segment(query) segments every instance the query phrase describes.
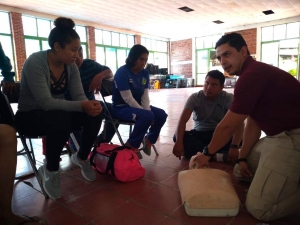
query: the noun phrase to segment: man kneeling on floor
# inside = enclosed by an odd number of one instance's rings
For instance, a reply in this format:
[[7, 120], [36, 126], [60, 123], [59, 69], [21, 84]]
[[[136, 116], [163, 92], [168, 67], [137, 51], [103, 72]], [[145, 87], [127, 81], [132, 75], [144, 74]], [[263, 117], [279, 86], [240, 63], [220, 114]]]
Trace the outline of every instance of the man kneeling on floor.
[[[175, 134], [173, 138], [175, 144], [173, 148], [173, 154], [180, 159], [183, 155], [186, 158], [190, 158], [198, 152], [202, 150], [211, 141], [214, 131], [218, 124], [223, 118], [227, 112], [233, 100], [233, 94], [223, 91], [225, 78], [221, 72], [217, 70], [211, 70], [206, 76], [203, 90], [193, 94], [188, 98], [179, 120]], [[218, 150], [218, 153], [215, 158], [219, 161], [226, 161], [235, 162], [239, 153], [238, 149], [242, 139], [244, 127], [242, 123], [236, 130], [231, 140]], [[186, 124], [193, 112], [194, 129], [190, 131], [186, 131]]]

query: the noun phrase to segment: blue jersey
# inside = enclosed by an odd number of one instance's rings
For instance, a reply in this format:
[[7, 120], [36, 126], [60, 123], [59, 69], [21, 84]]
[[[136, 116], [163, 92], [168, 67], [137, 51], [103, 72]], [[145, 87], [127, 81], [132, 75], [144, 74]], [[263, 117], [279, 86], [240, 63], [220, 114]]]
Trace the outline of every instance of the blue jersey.
[[141, 105], [141, 98], [144, 93], [144, 89], [149, 89], [149, 75], [148, 71], [144, 69], [137, 74], [134, 74], [131, 70], [127, 65], [124, 65], [117, 70], [115, 74], [114, 79], [115, 84], [113, 88], [113, 94], [112, 99], [114, 107], [115, 106], [119, 105], [126, 104], [121, 95], [120, 96], [120, 91], [123, 91], [130, 90], [134, 99], [138, 102], [137, 103]]

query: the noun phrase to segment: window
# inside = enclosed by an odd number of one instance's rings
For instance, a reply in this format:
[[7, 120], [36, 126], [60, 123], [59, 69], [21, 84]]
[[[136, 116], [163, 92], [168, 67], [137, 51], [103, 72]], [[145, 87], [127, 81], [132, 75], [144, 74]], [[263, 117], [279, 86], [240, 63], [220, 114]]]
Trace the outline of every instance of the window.
[[274, 26], [262, 27], [261, 48], [261, 61], [268, 64], [275, 66], [289, 73], [297, 78], [298, 74], [299, 56], [299, 48], [300, 22], [291, 23], [276, 25]]
[[[12, 40], [11, 30], [10, 25], [9, 14], [6, 12], [0, 11], [0, 19], [1, 23], [0, 30], [0, 40], [3, 50], [5, 54], [10, 60], [13, 68], [12, 67], [12, 71], [15, 71], [14, 54]], [[1, 71], [0, 69], [0, 80], [2, 80]]]
[[205, 78], [207, 74], [210, 70], [218, 70], [222, 72], [223, 73], [224, 71], [216, 58], [215, 45], [217, 41], [221, 38], [221, 35], [217, 34], [219, 35], [215, 35], [200, 37], [196, 38], [196, 84], [199, 85], [204, 85]]
[[[24, 34], [26, 54], [27, 58], [33, 53], [38, 51], [50, 49], [50, 47], [48, 43], [48, 37], [50, 33], [51, 29], [53, 29], [54, 28], [53, 21], [47, 19], [39, 18], [23, 15], [22, 18]], [[83, 48], [83, 55], [85, 59], [87, 55], [87, 53], [86, 27], [78, 25], [77, 25], [76, 24], [75, 29], [79, 36], [81, 41], [81, 44]]]
[[95, 29], [96, 54], [96, 61], [102, 65], [106, 65], [111, 69], [114, 74], [119, 67], [124, 65], [128, 54], [130, 49], [134, 44], [134, 36], [132, 35], [109, 31], [99, 29]]
[[168, 42], [163, 40], [159, 40], [142, 37], [141, 40], [141, 44], [147, 48], [149, 52], [148, 61], [148, 63], [151, 63], [160, 67], [158, 68], [168, 68], [168, 43], [167, 45]]

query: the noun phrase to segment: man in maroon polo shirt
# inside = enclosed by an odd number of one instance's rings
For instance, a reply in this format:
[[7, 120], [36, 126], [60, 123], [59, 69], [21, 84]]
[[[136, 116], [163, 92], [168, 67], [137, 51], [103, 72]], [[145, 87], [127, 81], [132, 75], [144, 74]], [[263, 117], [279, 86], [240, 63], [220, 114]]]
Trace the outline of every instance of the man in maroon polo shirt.
[[[239, 177], [253, 178], [252, 182], [247, 195], [246, 204], [247, 209], [255, 218], [266, 221], [273, 220], [300, 211], [300, 186], [299, 182], [300, 172], [300, 82], [283, 70], [254, 60], [250, 55], [246, 42], [239, 33], [231, 33], [221, 37], [216, 44], [216, 55], [224, 70], [231, 75], [239, 75], [234, 92], [234, 100], [228, 112], [216, 128], [212, 140], [208, 146], [204, 148], [203, 153], [198, 153], [192, 160], [200, 166], [207, 164], [212, 155], [229, 140], [236, 128], [247, 118], [247, 121], [244, 132], [243, 144], [235, 168], [235, 175]], [[259, 140], [262, 130], [267, 136]]]

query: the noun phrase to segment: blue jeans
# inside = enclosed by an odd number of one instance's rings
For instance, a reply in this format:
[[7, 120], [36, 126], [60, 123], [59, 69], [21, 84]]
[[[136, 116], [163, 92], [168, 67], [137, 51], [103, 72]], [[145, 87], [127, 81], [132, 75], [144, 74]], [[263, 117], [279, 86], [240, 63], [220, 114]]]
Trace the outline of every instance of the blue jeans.
[[151, 106], [150, 105], [151, 111], [143, 109], [135, 108], [131, 107], [127, 105], [123, 105], [119, 106], [112, 107], [112, 112], [114, 117], [120, 120], [129, 121], [134, 121], [135, 123], [134, 128], [127, 142], [133, 147], [138, 148], [143, 140], [144, 137], [149, 128], [149, 131], [147, 135], [147, 139], [153, 144], [155, 144], [158, 138], [160, 131], [162, 127], [166, 121], [168, 115], [162, 109]]

